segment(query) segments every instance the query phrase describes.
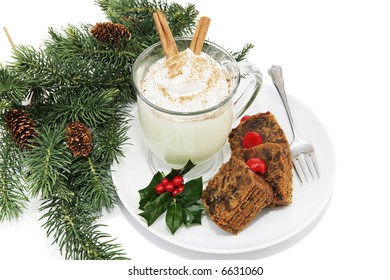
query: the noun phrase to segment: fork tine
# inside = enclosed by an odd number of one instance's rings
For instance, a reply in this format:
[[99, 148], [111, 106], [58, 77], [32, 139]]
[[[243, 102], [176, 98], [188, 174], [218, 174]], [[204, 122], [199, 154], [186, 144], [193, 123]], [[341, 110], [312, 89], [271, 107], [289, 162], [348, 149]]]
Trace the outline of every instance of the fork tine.
[[308, 169], [312, 179], [315, 180], [316, 176], [317, 177], [315, 173], [316, 171], [314, 166], [313, 161], [311, 157], [311, 154], [309, 153], [305, 154], [304, 153], [304, 157], [307, 169]]
[[296, 158], [293, 159], [293, 166], [295, 171], [298, 176], [298, 177], [301, 182], [301, 183], [308, 182], [307, 176], [306, 175], [304, 171], [304, 161], [301, 157], [301, 155]]
[[303, 180], [301, 176], [303, 176], [302, 172], [299, 166], [297, 167], [295, 163], [293, 165], [295, 172], [296, 173], [298, 178], [301, 183], [303, 183]]
[[308, 181], [309, 183], [309, 180], [307, 168], [307, 164], [305, 158], [305, 154], [303, 153], [301, 153], [298, 158], [298, 161], [300, 165], [302, 172], [303, 173], [307, 183]]
[[[318, 163], [316, 155], [313, 151], [312, 153], [309, 154], [309, 158], [311, 159], [311, 163], [313, 167], [310, 171], [312, 174], [313, 176], [314, 170], [317, 176], [315, 177], [320, 178], [319, 166]], [[313, 178], [314, 180], [314, 177]]]

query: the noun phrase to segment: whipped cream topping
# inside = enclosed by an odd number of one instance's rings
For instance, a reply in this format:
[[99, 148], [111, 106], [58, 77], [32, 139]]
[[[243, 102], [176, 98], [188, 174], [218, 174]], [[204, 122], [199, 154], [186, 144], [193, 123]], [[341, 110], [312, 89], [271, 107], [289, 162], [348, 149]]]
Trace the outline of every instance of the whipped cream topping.
[[220, 103], [229, 96], [230, 88], [229, 80], [221, 65], [208, 55], [204, 53], [196, 56], [189, 48], [167, 59], [165, 57], [160, 59], [150, 66], [141, 84], [141, 90], [143, 94], [149, 101], [158, 106], [169, 110], [181, 112], [193, 112], [209, 108]]

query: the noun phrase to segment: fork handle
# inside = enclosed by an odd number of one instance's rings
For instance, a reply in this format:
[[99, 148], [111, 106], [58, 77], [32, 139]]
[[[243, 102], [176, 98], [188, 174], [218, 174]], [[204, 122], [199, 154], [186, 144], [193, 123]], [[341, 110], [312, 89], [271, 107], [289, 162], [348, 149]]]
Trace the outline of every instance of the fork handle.
[[296, 131], [292, 115], [291, 114], [290, 109], [288, 103], [287, 97], [284, 86], [284, 81], [282, 73], [282, 69], [281, 66], [277, 65], [273, 65], [269, 68], [268, 72], [271, 77], [274, 84], [281, 98], [284, 107], [287, 114], [292, 132], [293, 140], [296, 138]]

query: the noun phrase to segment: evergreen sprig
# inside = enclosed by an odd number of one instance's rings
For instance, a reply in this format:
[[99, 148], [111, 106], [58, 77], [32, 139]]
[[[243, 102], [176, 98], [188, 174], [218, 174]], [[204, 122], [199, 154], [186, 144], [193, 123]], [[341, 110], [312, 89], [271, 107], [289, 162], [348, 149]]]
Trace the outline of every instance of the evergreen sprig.
[[[8, 67], [4, 67], [0, 65], [0, 103], [10, 105], [10, 101], [16, 104], [20, 104], [21, 100], [25, 97], [25, 94], [28, 89], [28, 85], [22, 80], [18, 76], [12, 69]], [[7, 106], [4, 105], [0, 107], [0, 109], [4, 109], [2, 108]]]
[[[116, 112], [116, 107], [114, 103], [114, 99], [117, 94], [118, 90], [114, 89], [104, 90], [88, 90], [78, 88], [80, 89], [63, 89], [61, 95], [56, 97], [56, 102], [51, 104], [52, 103], [45, 104], [43, 109], [48, 111], [46, 118], [55, 123], [66, 121], [82, 121], [91, 127], [95, 127], [99, 124], [101, 124], [113, 118]], [[79, 94], [83, 92], [83, 96]]]
[[73, 196], [73, 192], [68, 187], [68, 179], [70, 172], [69, 168], [72, 160], [70, 150], [64, 145], [65, 141], [65, 130], [64, 125], [42, 125], [38, 131], [39, 136], [33, 143], [33, 148], [28, 151], [24, 162], [28, 172], [26, 178], [32, 196], [44, 199], [47, 199], [51, 197], [59, 197], [66, 200], [71, 200]]
[[116, 197], [116, 190], [111, 178], [110, 169], [110, 165], [104, 162], [95, 161], [92, 157], [85, 158], [79, 157], [74, 162], [72, 166], [72, 176], [75, 178], [73, 184], [83, 196], [87, 200], [88, 200], [91, 206], [96, 212], [100, 212], [103, 207], [112, 208], [115, 206]]
[[26, 208], [26, 205], [29, 200], [26, 191], [25, 183], [20, 175], [22, 171], [21, 157], [20, 152], [16, 146], [11, 140], [9, 133], [2, 126], [0, 129], [0, 203], [0, 222], [6, 220], [10, 221], [19, 218]]
[[81, 259], [98, 260], [112, 260], [127, 259], [120, 245], [114, 243], [115, 240], [108, 235], [99, 230], [105, 226], [97, 223], [99, 217], [90, 205], [89, 201], [77, 194], [71, 201], [64, 200], [59, 198], [53, 198], [45, 200], [42, 204], [40, 211], [46, 213], [40, 218], [46, 221], [43, 226], [47, 231], [48, 236], [52, 236], [54, 240], [59, 246], [60, 252], [65, 255], [65, 259], [73, 259], [77, 260]]
[[[127, 105], [123, 105], [122, 104], [123, 108], [119, 109], [113, 117], [102, 124], [95, 127], [94, 132], [94, 144], [93, 149], [95, 157], [104, 162], [118, 162], [120, 158], [124, 156], [122, 148], [125, 144], [128, 139], [127, 133], [129, 128], [129, 120], [131, 120], [131, 116], [127, 112], [131, 111]], [[118, 105], [118, 109], [121, 106], [121, 105]]]
[[95, 39], [91, 34], [90, 30], [92, 26], [85, 24], [78, 28], [70, 25], [61, 31], [49, 30], [49, 38], [45, 43], [45, 49], [48, 55], [61, 63], [58, 65], [54, 64], [54, 68], [60, 68], [71, 80], [76, 81], [78, 86], [84, 86], [86, 93], [88, 90], [96, 91], [96, 87], [107, 90], [118, 89], [118, 95], [116, 99], [122, 102], [134, 102], [136, 98], [132, 85], [131, 78], [131, 65], [143, 49], [133, 47], [132, 40], [118, 48], [112, 46], [101, 42]]
[[254, 45], [250, 43], [246, 43], [242, 49], [242, 50], [236, 52], [232, 52], [232, 56], [234, 57], [236, 61], [241, 61], [246, 59], [251, 49], [254, 48]]

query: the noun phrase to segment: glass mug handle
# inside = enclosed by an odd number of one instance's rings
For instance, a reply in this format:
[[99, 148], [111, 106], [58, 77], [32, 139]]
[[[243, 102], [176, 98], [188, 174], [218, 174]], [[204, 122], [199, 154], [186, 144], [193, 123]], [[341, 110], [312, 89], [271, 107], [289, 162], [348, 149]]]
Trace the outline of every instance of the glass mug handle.
[[237, 63], [239, 68], [241, 78], [240, 80], [239, 87], [243, 85], [243, 80], [249, 81], [249, 84], [246, 85], [244, 89], [241, 93], [237, 93], [235, 94], [234, 107], [233, 122], [235, 122], [250, 106], [253, 102], [257, 96], [262, 86], [263, 82], [263, 78], [260, 70], [253, 64], [247, 61], [242, 61]]

